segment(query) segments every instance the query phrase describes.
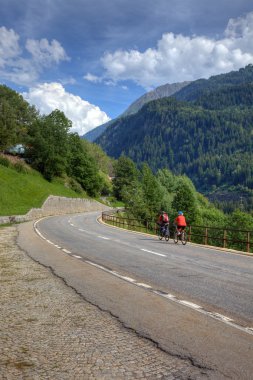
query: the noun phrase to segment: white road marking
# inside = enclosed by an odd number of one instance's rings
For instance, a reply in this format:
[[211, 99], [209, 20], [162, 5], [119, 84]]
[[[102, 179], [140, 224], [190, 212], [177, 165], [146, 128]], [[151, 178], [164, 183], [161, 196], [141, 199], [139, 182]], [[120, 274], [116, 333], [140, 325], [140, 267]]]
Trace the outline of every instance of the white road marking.
[[70, 254], [72, 253], [68, 250], [63, 248], [62, 251], [64, 251], [66, 253]]
[[217, 313], [212, 313], [213, 316], [218, 318], [219, 319], [220, 319], [226, 322], [231, 322], [234, 320], [230, 318], [221, 314]]
[[40, 233], [36, 226], [35, 225], [35, 230], [38, 235], [43, 239], [46, 240], [44, 236]]
[[189, 301], [183, 300], [181, 300], [180, 303], [195, 309], [199, 309], [202, 308], [202, 307], [196, 304]]
[[73, 253], [72, 257], [74, 257], [78, 259], [81, 259], [82, 257], [78, 255], [74, 255]]
[[122, 278], [123, 279], [127, 281], [132, 282], [132, 283], [136, 281], [135, 279], [125, 276], [121, 276]]
[[90, 233], [89, 232], [89, 231], [79, 228], [78, 230], [82, 232]]
[[102, 236], [99, 236], [97, 237], [105, 240], [110, 240], [110, 238]]
[[134, 283], [137, 281], [129, 277], [121, 275], [115, 271], [110, 272], [109, 270], [109, 273], [111, 273], [117, 277], [122, 279], [128, 282]]
[[164, 257], [166, 257], [166, 255], [162, 254], [152, 251], [144, 249], [141, 249], [142, 251], [150, 253], [156, 255]]
[[166, 294], [168, 295], [163, 295], [167, 298], [173, 300], [177, 299], [176, 298], [175, 296], [171, 294]]
[[56, 245], [54, 243], [47, 239], [46, 240], [47, 242], [52, 245]]
[[115, 271], [110, 270], [98, 264], [92, 262], [88, 260], [85, 260], [85, 262], [102, 270], [108, 273], [112, 274], [117, 277], [122, 279], [128, 282], [134, 283], [137, 281], [129, 277], [125, 276], [122, 275]]
[[113, 272], [102, 266], [98, 264], [92, 262], [88, 260], [85, 260], [85, 262], [91, 265], [101, 269], [107, 272], [112, 272], [113, 274], [117, 272]]
[[143, 283], [136, 283], [136, 285], [146, 288], [151, 289], [151, 286], [147, 284]]

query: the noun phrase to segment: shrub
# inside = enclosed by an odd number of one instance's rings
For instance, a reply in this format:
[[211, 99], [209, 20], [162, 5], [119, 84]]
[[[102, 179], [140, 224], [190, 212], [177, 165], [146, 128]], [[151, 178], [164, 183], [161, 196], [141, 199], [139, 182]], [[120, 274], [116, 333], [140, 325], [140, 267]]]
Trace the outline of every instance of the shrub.
[[6, 158], [1, 155], [0, 156], [0, 165], [7, 167], [11, 166], [10, 165], [10, 161]]
[[22, 162], [17, 162], [13, 164], [13, 168], [18, 172], [21, 173], [25, 173], [26, 175], [29, 171], [29, 170], [26, 165]]
[[75, 192], [80, 194], [83, 193], [84, 193], [84, 191], [80, 183], [78, 183], [75, 179], [71, 178], [69, 180], [69, 186], [71, 190], [75, 191]]

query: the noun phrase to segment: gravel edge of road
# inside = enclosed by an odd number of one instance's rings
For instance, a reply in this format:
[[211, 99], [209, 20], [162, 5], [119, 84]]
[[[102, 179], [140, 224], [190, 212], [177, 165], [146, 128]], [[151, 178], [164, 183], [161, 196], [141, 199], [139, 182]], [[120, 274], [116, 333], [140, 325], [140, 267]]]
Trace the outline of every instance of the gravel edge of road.
[[160, 350], [153, 342], [139, 336], [133, 331], [126, 328], [115, 318], [86, 301], [70, 287], [69, 287], [49, 269], [36, 262], [17, 246], [17, 226], [0, 228], [1, 298], [1, 313], [3, 320], [0, 329], [0, 378], [5, 379], [46, 379], [50, 378], [59, 379], [138, 379], [198, 379], [207, 378], [204, 372], [193, 366], [188, 361], [173, 357]]

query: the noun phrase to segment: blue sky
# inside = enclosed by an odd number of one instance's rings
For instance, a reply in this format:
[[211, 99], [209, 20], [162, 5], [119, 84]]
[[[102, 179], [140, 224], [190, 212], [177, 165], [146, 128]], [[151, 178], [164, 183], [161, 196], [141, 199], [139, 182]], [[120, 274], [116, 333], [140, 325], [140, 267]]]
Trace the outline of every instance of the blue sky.
[[173, 83], [209, 77], [213, 75], [239, 69], [253, 62], [253, 0], [88, 0], [0, 0], [0, 83], [5, 84], [20, 93], [44, 115], [57, 108], [63, 111], [73, 124], [73, 130], [81, 135], [125, 111], [130, 104], [146, 92], [166, 83]]

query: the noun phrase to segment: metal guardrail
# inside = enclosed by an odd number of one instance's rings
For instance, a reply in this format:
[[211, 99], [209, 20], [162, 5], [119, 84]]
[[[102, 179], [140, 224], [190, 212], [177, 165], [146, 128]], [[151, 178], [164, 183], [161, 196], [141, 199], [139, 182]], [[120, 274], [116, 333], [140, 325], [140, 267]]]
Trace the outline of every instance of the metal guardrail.
[[[208, 245], [230, 249], [233, 249], [249, 253], [253, 253], [253, 231], [241, 230], [234, 229], [213, 227], [193, 225], [189, 225], [187, 228], [188, 237], [188, 241], [204, 245]], [[111, 210], [102, 212], [102, 220], [106, 222], [125, 229], [147, 233], [156, 234], [158, 228], [157, 223], [153, 220], [146, 220], [146, 221], [135, 219], [122, 217], [117, 215], [121, 210]], [[171, 234], [174, 230], [174, 226], [170, 226]]]

